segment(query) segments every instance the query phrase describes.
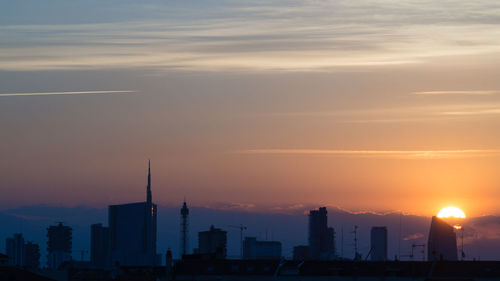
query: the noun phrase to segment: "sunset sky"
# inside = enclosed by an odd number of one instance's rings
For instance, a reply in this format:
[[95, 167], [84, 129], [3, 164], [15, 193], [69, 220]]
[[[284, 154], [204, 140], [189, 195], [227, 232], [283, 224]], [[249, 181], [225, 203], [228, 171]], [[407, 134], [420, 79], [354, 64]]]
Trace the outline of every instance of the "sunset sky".
[[356, 0], [195, 0], [191, 1], [81, 0], [0, 0], [0, 184], [2, 209], [37, 204], [102, 207], [109, 204], [145, 200], [147, 158], [151, 158], [154, 202], [169, 205], [179, 204], [185, 195], [192, 205], [260, 211], [286, 211], [312, 205], [337, 206], [348, 210], [395, 211], [433, 216], [444, 206], [458, 206], [469, 216], [500, 213], [500, 4], [497, 0], [460, 1]]

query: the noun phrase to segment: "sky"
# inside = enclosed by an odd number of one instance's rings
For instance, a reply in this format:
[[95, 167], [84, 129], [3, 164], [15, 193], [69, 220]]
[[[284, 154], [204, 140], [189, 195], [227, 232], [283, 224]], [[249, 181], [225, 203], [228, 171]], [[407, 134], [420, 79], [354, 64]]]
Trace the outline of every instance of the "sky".
[[0, 153], [0, 184], [2, 209], [39, 204], [99, 207], [119, 203], [145, 200], [147, 158], [152, 162], [154, 202], [176, 206], [186, 197], [195, 206], [226, 206], [244, 211], [289, 210], [305, 205], [328, 205], [351, 210], [394, 211], [430, 216], [449, 204], [462, 208], [468, 216], [499, 214], [500, 175], [497, 171], [500, 158], [500, 2], [492, 0], [467, 1], [317, 0], [251, 1], [247, 0], [133, 1], [0, 0]]

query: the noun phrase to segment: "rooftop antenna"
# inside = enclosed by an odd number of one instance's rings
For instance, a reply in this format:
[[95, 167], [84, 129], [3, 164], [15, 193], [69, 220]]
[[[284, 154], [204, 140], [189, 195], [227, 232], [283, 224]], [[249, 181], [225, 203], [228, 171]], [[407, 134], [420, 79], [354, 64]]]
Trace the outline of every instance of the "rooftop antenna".
[[402, 228], [402, 211], [400, 211], [399, 228], [398, 246], [398, 259], [400, 259], [401, 253], [401, 244]]
[[354, 229], [352, 233], [354, 234], [354, 252], [355, 254], [354, 259], [357, 260], [359, 255], [358, 252], [357, 242], [358, 242], [357, 236], [357, 232], [358, 226], [356, 225], [355, 224]]
[[343, 259], [344, 255], [344, 239], [343, 224], [341, 227], [341, 256]]

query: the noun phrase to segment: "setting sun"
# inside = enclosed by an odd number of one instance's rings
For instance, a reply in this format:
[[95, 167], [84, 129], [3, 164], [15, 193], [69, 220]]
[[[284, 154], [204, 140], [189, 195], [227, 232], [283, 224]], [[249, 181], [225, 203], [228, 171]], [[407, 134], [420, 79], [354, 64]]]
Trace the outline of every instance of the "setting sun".
[[458, 218], [466, 218], [466, 216], [464, 212], [460, 209], [456, 207], [446, 207], [442, 209], [441, 209], [438, 214], [437, 217], [442, 218], [451, 218], [449, 217]]

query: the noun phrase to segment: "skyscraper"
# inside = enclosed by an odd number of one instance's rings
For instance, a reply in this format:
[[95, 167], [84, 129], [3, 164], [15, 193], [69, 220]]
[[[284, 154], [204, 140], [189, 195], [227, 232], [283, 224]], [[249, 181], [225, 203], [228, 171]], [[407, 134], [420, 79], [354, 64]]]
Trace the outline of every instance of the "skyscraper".
[[109, 227], [104, 227], [100, 224], [91, 224], [91, 247], [90, 252], [91, 260], [91, 264], [97, 268], [107, 268], [110, 266], [109, 263]]
[[21, 233], [17, 233], [11, 238], [6, 238], [6, 253], [8, 257], [8, 264], [12, 266], [22, 267], [29, 268], [34, 270], [39, 267], [39, 262], [40, 254], [39, 245], [31, 242], [25, 242], [23, 237]]
[[387, 260], [387, 227], [383, 226], [379, 227], [372, 227], [371, 230], [371, 234], [370, 238], [371, 244], [371, 260], [374, 261], [383, 261]]
[[216, 228], [212, 225], [208, 231], [200, 232], [198, 234], [199, 250], [199, 254], [206, 255], [214, 255], [219, 258], [225, 258], [227, 251], [227, 232], [220, 229]]
[[47, 244], [47, 264], [48, 268], [53, 269], [57, 269], [63, 262], [71, 260], [72, 246], [72, 228], [64, 225], [61, 221], [58, 225], [47, 228], [47, 235], [48, 239]]
[[431, 261], [441, 260], [456, 261], [457, 259], [457, 250], [456, 235], [453, 227], [435, 216], [433, 216], [431, 222], [431, 223], [428, 241], [428, 260]]
[[308, 258], [315, 260], [324, 260], [333, 259], [335, 254], [334, 229], [327, 226], [327, 212], [326, 207], [321, 207], [317, 210], [310, 210], [309, 217]]
[[40, 265], [40, 252], [39, 245], [31, 242], [27, 242], [24, 246], [24, 254], [23, 267], [28, 268], [34, 270], [38, 269]]
[[17, 233], [11, 238], [7, 238], [6, 241], [6, 253], [9, 259], [8, 261], [9, 265], [13, 266], [17, 266], [19, 267], [23, 266], [24, 250], [24, 239], [21, 233]]
[[133, 203], [109, 206], [109, 225], [111, 264], [113, 267], [116, 263], [127, 266], [151, 266], [160, 264], [162, 258], [156, 254], [157, 218], [157, 206], [152, 202], [151, 185], [151, 174], [150, 163], [148, 163], [147, 190], [146, 202]]
[[185, 200], [184, 201], [184, 202], [180, 212], [181, 214], [181, 221], [180, 246], [181, 256], [184, 255], [188, 254], [189, 240], [189, 235], [188, 230], [189, 224], [188, 217], [189, 213], [189, 209], [187, 207]]

